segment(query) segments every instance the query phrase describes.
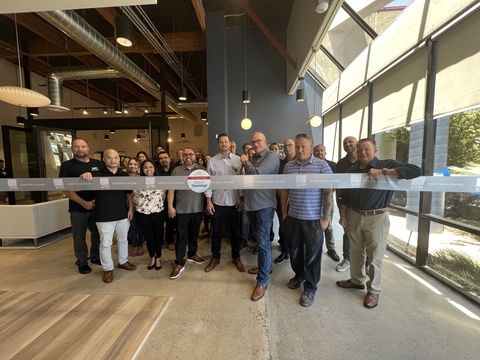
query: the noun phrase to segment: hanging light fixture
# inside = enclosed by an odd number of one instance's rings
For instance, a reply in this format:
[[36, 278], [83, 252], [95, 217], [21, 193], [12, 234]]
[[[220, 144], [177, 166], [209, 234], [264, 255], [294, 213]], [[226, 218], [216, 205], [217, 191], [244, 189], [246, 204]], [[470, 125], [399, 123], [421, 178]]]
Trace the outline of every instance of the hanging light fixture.
[[126, 47], [131, 47], [133, 44], [133, 26], [129, 19], [119, 16], [114, 18], [114, 25], [115, 29], [114, 31], [115, 35], [114, 35], [117, 42], [119, 44]]
[[[182, 76], [182, 85], [179, 89], [179, 100], [183, 101], [187, 100], [187, 95], [188, 91], [186, 87], [183, 86], [183, 74]], [[183, 71], [181, 72], [183, 73]]]
[[105, 140], [109, 140], [109, 136], [107, 133], [104, 137]]
[[185, 139], [186, 137], [184, 131], [184, 123], [182, 118], [182, 128], [181, 139]]
[[250, 103], [251, 99], [250, 97], [250, 93], [247, 89], [247, 15], [245, 12], [244, 31], [244, 63], [245, 89], [242, 93], [242, 100], [244, 104], [246, 104]]
[[[314, 114], [305, 124], [311, 123], [309, 124], [313, 127], [318, 127], [321, 125], [322, 121], [321, 117], [317, 115], [316, 114], [316, 79], [314, 79], [314, 94], [313, 92], [314, 100]], [[315, 77], [317, 77], [317, 53], [319, 49], [318, 48], [314, 48], [312, 49], [315, 54], [314, 60], [315, 62]]]
[[145, 113], [148, 113], [149, 112], [148, 107], [145, 109]]
[[125, 109], [124, 112], [126, 114], [128, 114], [128, 109]]
[[33, 107], [35, 108], [28, 108], [28, 113], [32, 116], [36, 117], [39, 116], [39, 111], [37, 107]]
[[139, 132], [136, 136], [137, 141], [138, 140], [141, 140], [141, 135]]
[[21, 116], [17, 116], [17, 124], [20, 125], [24, 125], [25, 119], [25, 118]]
[[202, 113], [201, 111], [201, 119], [202, 121], [206, 121], [207, 119], [207, 112], [203, 111]]
[[115, 129], [111, 129], [110, 132], [111, 134], [115, 134]]
[[84, 109], [83, 114], [85, 115], [89, 114], [88, 113], [87, 109]]
[[304, 79], [303, 77], [299, 77], [298, 79], [300, 82], [299, 87], [296, 92], [296, 101], [299, 102], [303, 102], [305, 99], [305, 90], [303, 81]]
[[118, 114], [121, 114], [122, 112], [122, 104], [118, 101], [117, 101], [114, 106], [114, 112]]
[[168, 133], [170, 133], [171, 132], [170, 127], [169, 125], [168, 127]]
[[49, 98], [35, 91], [29, 89], [23, 88], [23, 84], [21, 72], [20, 51], [19, 47], [18, 32], [17, 22], [16, 18], [16, 14], [14, 14], [17, 47], [17, 51], [19, 70], [19, 79], [20, 87], [16, 86], [0, 86], [0, 100], [1, 100], [10, 104], [18, 106], [35, 108], [36, 107], [42, 107], [50, 104], [51, 102]]
[[108, 113], [106, 107], [103, 111], [103, 112], [106, 116]]

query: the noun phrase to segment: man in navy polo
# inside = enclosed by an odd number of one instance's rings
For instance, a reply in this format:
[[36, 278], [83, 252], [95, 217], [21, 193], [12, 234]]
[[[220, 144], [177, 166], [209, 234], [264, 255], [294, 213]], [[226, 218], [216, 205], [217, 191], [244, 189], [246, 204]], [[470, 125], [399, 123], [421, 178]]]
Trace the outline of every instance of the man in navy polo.
[[[336, 282], [339, 287], [353, 289], [364, 289], [367, 284], [367, 294], [364, 300], [364, 307], [371, 309], [378, 305], [383, 264], [390, 224], [388, 209], [394, 194], [394, 190], [360, 189], [342, 189], [340, 201], [340, 223], [346, 230], [350, 242], [351, 256], [350, 279]], [[346, 173], [354, 173], [367, 174], [372, 179], [379, 176], [393, 176], [400, 179], [410, 179], [420, 176], [422, 172], [418, 166], [410, 164], [404, 164], [392, 159], [380, 160], [375, 156], [377, 151], [375, 139], [366, 138], [358, 141], [356, 145], [358, 161]], [[368, 272], [369, 278], [367, 282], [365, 267], [366, 258], [365, 247], [370, 263]]]
[[[320, 280], [322, 251], [324, 238], [323, 233], [331, 220], [330, 216], [333, 205], [332, 189], [306, 189], [301, 187], [293, 189], [283, 189], [281, 193], [282, 211], [285, 229], [290, 249], [291, 262], [295, 275], [288, 283], [288, 288], [297, 289], [304, 284], [304, 290], [300, 299], [300, 304], [305, 307], [311, 306], [314, 301], [317, 285]], [[295, 138], [296, 159], [286, 164], [283, 173], [288, 174], [332, 174], [331, 169], [325, 161], [312, 156], [313, 143], [309, 135], [305, 134], [299, 134]], [[297, 185], [300, 185], [297, 178]]]
[[[74, 252], [77, 259], [76, 264], [81, 274], [87, 274], [92, 271], [88, 264], [88, 247], [86, 241], [86, 232], [88, 227], [91, 233], [90, 262], [101, 266], [99, 251], [100, 237], [95, 222], [95, 191], [81, 191], [77, 192], [70, 190], [63, 192], [69, 200], [69, 209], [74, 247]], [[88, 157], [89, 149], [86, 139], [76, 138], [72, 143], [71, 147], [74, 158], [63, 163], [60, 168], [59, 177], [73, 177], [77, 178], [82, 174], [86, 172], [98, 171], [104, 168], [104, 164], [100, 160], [93, 159]]]

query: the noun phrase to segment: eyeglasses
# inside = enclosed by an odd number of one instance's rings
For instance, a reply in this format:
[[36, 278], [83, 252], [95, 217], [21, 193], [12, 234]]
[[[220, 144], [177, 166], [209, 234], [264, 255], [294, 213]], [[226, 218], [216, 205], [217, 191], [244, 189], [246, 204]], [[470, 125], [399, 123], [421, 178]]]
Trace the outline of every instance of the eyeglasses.
[[252, 145], [257, 144], [259, 144], [263, 141], [265, 141], [265, 139], [260, 139], [258, 140], [252, 140], [251, 143]]
[[196, 154], [192, 153], [183, 153], [183, 156], [193, 156]]

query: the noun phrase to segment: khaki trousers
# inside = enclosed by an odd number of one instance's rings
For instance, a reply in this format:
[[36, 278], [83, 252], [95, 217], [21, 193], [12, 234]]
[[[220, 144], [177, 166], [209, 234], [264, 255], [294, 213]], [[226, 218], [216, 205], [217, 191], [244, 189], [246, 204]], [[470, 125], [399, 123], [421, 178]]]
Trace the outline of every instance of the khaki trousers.
[[[350, 267], [351, 281], [357, 284], [367, 284], [367, 291], [378, 295], [382, 291], [380, 286], [382, 275], [383, 261], [386, 250], [386, 245], [390, 224], [388, 212], [381, 214], [368, 216], [362, 215], [350, 208], [347, 209], [347, 232], [350, 243]], [[370, 261], [370, 265], [368, 274], [370, 280], [366, 281], [365, 261], [366, 261], [365, 248]]]

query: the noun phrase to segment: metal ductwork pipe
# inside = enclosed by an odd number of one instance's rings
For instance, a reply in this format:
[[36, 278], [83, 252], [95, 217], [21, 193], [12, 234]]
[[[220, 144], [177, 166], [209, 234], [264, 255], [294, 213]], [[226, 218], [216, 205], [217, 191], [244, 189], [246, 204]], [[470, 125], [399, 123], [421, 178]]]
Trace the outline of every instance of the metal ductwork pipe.
[[[134, 82], [157, 99], [161, 100], [161, 90], [160, 85], [156, 82], [98, 32], [88, 23], [72, 10], [68, 10], [62, 11], [58, 10], [36, 13], [42, 18], [61, 31], [116, 70], [120, 72], [127, 78]], [[170, 94], [166, 94], [166, 105], [169, 106], [176, 112], [192, 123], [196, 123], [197, 119], [189, 110], [178, 108], [176, 100]]]
[[208, 107], [208, 102], [206, 101], [186, 101], [184, 102], [177, 102], [177, 106], [182, 107], [201, 107], [203, 108]]
[[60, 67], [51, 69], [47, 76], [48, 92], [51, 104], [45, 107], [46, 108], [53, 111], [64, 112], [69, 111], [69, 109], [63, 105], [63, 86], [62, 84], [63, 80], [97, 79], [108, 78], [122, 77], [122, 74], [117, 70], [103, 66], [79, 66], [77, 67]]

